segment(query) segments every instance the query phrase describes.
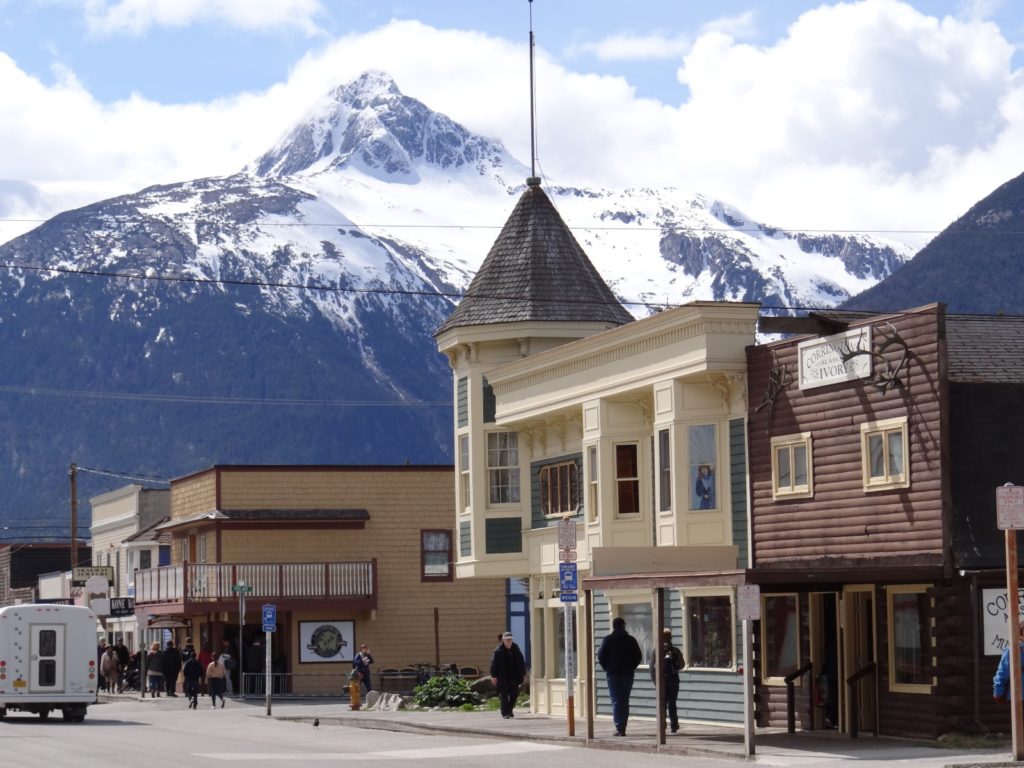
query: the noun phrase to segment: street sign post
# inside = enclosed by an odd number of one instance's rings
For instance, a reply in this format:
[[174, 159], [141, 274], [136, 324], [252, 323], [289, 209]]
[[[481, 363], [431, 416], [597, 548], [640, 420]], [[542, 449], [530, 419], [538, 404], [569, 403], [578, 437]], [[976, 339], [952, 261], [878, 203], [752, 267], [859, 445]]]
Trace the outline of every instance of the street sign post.
[[1017, 530], [1024, 527], [1024, 487], [1008, 483], [996, 489], [997, 526], [1005, 532], [1008, 610], [1009, 616], [1010, 672], [1011, 734], [1013, 760], [1018, 761], [1024, 760], [1024, 710], [1021, 699], [1021, 661], [1017, 646], [1020, 631], [1018, 577]]

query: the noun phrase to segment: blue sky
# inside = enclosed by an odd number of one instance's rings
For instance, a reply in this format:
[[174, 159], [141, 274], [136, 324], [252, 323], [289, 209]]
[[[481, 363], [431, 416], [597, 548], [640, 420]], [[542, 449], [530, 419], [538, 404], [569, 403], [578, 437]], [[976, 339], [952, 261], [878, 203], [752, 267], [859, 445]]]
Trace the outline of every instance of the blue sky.
[[[845, 3], [792, 0], [635, 0], [535, 0], [532, 7], [537, 44], [539, 152], [543, 169], [554, 181], [612, 186], [672, 184], [719, 198], [771, 223], [792, 227], [902, 230], [911, 242], [943, 227], [996, 186], [1024, 170], [1024, 83], [1021, 76], [1024, 5], [1006, 0], [861, 0]], [[30, 219], [153, 183], [234, 172], [275, 142], [330, 88], [372, 66], [390, 72], [402, 90], [478, 132], [501, 140], [528, 163], [526, 42], [530, 5], [526, 0], [410, 0], [394, 3], [365, 0], [0, 0], [0, 218]], [[28, 226], [0, 222], [0, 239]]]

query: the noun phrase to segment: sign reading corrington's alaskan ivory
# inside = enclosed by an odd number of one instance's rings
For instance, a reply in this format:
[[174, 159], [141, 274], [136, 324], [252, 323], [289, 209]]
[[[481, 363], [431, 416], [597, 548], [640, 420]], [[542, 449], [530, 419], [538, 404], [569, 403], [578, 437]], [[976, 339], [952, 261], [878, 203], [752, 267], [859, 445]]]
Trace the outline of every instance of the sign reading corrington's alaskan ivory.
[[[803, 390], [870, 377], [872, 372], [871, 349], [871, 326], [849, 331], [844, 333], [803, 342], [798, 345], [799, 367], [799, 388]], [[851, 355], [858, 352], [864, 353]]]

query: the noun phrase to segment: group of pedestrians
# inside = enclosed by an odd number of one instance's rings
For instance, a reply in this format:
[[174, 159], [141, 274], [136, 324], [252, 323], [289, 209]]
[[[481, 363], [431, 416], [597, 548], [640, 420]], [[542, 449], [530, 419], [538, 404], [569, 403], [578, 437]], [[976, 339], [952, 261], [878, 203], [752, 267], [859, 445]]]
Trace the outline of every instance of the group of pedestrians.
[[99, 675], [99, 689], [111, 693], [115, 692], [122, 693], [126, 685], [126, 674], [129, 668], [130, 656], [128, 649], [122, 642], [111, 644], [101, 642], [97, 647]]
[[[607, 686], [612, 707], [612, 716], [616, 736], [625, 736], [630, 712], [629, 701], [636, 669], [643, 662], [643, 656], [637, 639], [627, 632], [624, 619], [616, 616], [612, 624], [612, 632], [603, 639], [597, 654], [598, 661], [605, 673]], [[652, 680], [657, 684], [656, 675], [660, 673], [671, 733], [678, 732], [677, 700], [679, 689], [679, 673], [685, 664], [682, 652], [672, 643], [672, 630], [666, 627], [663, 631], [662, 641], [652, 654], [649, 664]]]

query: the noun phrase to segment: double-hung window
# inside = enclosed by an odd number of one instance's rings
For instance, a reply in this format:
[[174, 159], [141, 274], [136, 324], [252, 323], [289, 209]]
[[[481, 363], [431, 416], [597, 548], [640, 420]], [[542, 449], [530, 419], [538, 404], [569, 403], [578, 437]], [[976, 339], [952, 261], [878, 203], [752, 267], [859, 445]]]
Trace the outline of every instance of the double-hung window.
[[812, 441], [810, 433], [775, 437], [771, 439], [772, 458], [773, 495], [775, 499], [809, 497], [813, 495]]
[[520, 499], [520, 475], [518, 453], [518, 434], [514, 432], [493, 432], [487, 434], [487, 454], [489, 497], [489, 504], [519, 503]]
[[671, 491], [671, 465], [670, 430], [666, 428], [658, 431], [657, 439], [658, 449], [658, 465], [659, 511], [668, 511], [672, 510]]
[[640, 513], [640, 488], [638, 454], [638, 445], [634, 443], [615, 445], [615, 468], [616, 494], [617, 506], [616, 510], [619, 515], [635, 515]]
[[470, 489], [470, 460], [469, 435], [461, 435], [458, 439], [459, 444], [460, 502], [462, 508], [464, 512], [468, 511], [471, 504]]
[[909, 487], [908, 440], [907, 421], [905, 417], [861, 424], [863, 482], [865, 491], [881, 490]]
[[450, 530], [421, 530], [421, 581], [450, 581], [452, 577], [451, 567], [452, 555], [452, 535]]
[[599, 478], [598, 455], [598, 449], [596, 445], [591, 445], [586, 447], [587, 461], [588, 483], [588, 490], [586, 502], [588, 519], [595, 522], [598, 518]]

